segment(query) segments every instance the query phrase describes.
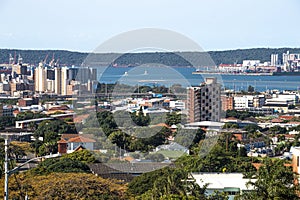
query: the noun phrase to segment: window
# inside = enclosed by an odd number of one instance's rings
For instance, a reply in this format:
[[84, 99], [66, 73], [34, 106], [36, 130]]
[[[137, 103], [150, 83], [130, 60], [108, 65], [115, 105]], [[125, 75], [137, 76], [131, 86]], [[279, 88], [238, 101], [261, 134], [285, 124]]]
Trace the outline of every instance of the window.
[[232, 191], [227, 191], [226, 193], [229, 195], [238, 195], [239, 193], [240, 192]]

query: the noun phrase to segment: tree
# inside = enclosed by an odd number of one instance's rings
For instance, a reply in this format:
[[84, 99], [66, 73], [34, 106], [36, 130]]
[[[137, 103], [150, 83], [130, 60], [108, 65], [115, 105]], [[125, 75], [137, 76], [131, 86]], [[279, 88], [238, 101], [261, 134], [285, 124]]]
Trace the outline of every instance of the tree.
[[239, 128], [238, 124], [229, 122], [226, 122], [223, 126], [222, 128], [225, 129], [235, 128], [235, 129]]
[[248, 92], [252, 93], [253, 91], [254, 93], [255, 89], [253, 86], [249, 85], [248, 88]]
[[299, 186], [294, 185], [294, 181], [296, 177], [292, 171], [291, 167], [284, 166], [284, 161], [280, 160], [272, 160], [268, 158], [263, 161], [263, 165], [259, 169], [253, 178], [257, 181], [248, 181], [248, 185], [253, 187], [254, 189], [253, 191], [245, 193], [238, 198], [242, 200], [251, 199], [263, 200], [284, 199], [294, 200], [298, 199], [296, 192]]
[[282, 127], [278, 125], [274, 126], [270, 128], [269, 127], [269, 132], [273, 134], [285, 134], [287, 131], [288, 130], [284, 127]]
[[35, 168], [31, 171], [29, 171], [33, 174], [37, 174], [40, 175], [49, 174], [53, 172], [62, 172], [66, 173], [75, 172], [90, 172], [90, 170], [88, 166], [84, 163], [78, 160], [73, 159], [68, 157], [60, 157], [62, 158], [57, 158], [47, 159], [42, 162]]
[[181, 123], [181, 114], [174, 112], [170, 113], [168, 113], [167, 116], [166, 120], [166, 124], [170, 126], [176, 124], [174, 125]]
[[139, 110], [137, 114], [137, 112], [133, 112], [131, 115], [131, 117], [133, 121], [138, 126], [148, 126], [150, 122], [150, 118], [149, 115], [144, 116], [146, 115], [144, 115], [142, 107], [141, 106]]
[[253, 134], [254, 133], [259, 130], [261, 130], [261, 129], [258, 125], [254, 124], [248, 124], [250, 125], [246, 125], [243, 129], [249, 133]]
[[187, 181], [188, 173], [180, 168], [174, 168], [167, 167], [151, 172], [143, 174], [141, 176], [134, 178], [134, 180], [129, 183], [128, 187], [128, 191], [129, 195], [134, 197], [138, 199], [179, 199], [206, 199], [204, 193], [205, 187], [201, 189], [199, 185], [192, 181]]
[[156, 154], [150, 154], [145, 157], [147, 159], [157, 162], [161, 162], [165, 160], [165, 159], [164, 155], [159, 153], [154, 153]]
[[64, 158], [69, 158], [73, 160], [79, 161], [85, 163], [92, 163], [96, 161], [94, 160], [96, 160], [94, 155], [93, 155], [91, 151], [84, 149], [82, 150], [73, 152], [73, 153], [63, 155]]
[[[39, 124], [37, 128], [34, 132], [34, 135], [35, 141], [30, 145], [35, 149], [35, 153], [39, 155], [45, 155], [49, 153], [56, 153], [57, 151], [57, 142], [60, 138], [61, 134], [70, 133], [76, 133], [76, 129], [75, 129], [74, 125], [70, 125], [65, 122], [61, 120], [45, 120]], [[42, 137], [42, 141], [40, 141], [40, 137]]]
[[109, 136], [109, 134], [116, 130], [117, 126], [116, 122], [114, 121], [114, 117], [112, 113], [108, 111], [100, 111], [102, 112], [97, 112], [97, 117], [99, 124], [103, 131], [106, 135], [107, 136]]
[[[10, 193], [9, 195], [10, 199], [24, 199], [24, 195], [27, 194], [30, 200], [51, 199], [60, 199], [71, 200], [75, 199], [98, 200], [114, 200], [118, 199], [123, 200], [128, 199], [125, 194], [127, 186], [123, 184], [118, 184], [116, 180], [110, 180], [101, 178], [96, 176], [92, 174], [82, 173], [53, 173], [45, 175], [31, 175], [28, 173], [21, 173], [18, 175], [16, 175], [16, 179], [11, 178], [9, 188]], [[0, 186], [0, 196], [3, 200], [3, 185], [4, 181], [1, 181]]]

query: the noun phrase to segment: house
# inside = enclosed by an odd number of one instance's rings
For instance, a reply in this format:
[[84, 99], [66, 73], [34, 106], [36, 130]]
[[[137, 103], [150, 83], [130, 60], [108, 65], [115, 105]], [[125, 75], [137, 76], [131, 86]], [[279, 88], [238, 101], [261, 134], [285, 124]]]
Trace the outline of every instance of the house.
[[170, 142], [170, 144], [161, 145], [157, 147], [156, 147], [155, 151], [157, 152], [162, 151], [175, 151], [182, 152], [182, 154], [187, 153], [185, 154], [189, 154], [189, 150], [188, 148], [181, 145], [175, 142]]
[[145, 173], [160, 169], [167, 166], [172, 167], [174, 167], [174, 164], [170, 163], [165, 163], [151, 162], [143, 163], [145, 162], [139, 163], [118, 162], [116, 163], [95, 163], [89, 164], [90, 169], [92, 173], [103, 178], [115, 179], [120, 180], [122, 184], [123, 183], [130, 182], [133, 178], [142, 174]]
[[235, 196], [254, 189], [252, 186], [248, 186], [247, 183], [250, 181], [255, 181], [255, 179], [252, 179], [244, 178], [244, 175], [241, 173], [204, 173], [200, 172], [202, 173], [191, 173], [192, 178], [193, 178], [198, 185], [202, 188], [208, 183], [205, 193], [208, 196], [212, 195], [215, 191], [224, 192], [228, 194], [229, 200], [233, 200]]
[[85, 137], [81, 134], [62, 134], [61, 138], [62, 139], [57, 142], [58, 144], [58, 152], [62, 154], [67, 153], [71, 153], [81, 148], [83, 149], [87, 149], [91, 151], [95, 150], [94, 149], [94, 144], [96, 141], [87, 137]]

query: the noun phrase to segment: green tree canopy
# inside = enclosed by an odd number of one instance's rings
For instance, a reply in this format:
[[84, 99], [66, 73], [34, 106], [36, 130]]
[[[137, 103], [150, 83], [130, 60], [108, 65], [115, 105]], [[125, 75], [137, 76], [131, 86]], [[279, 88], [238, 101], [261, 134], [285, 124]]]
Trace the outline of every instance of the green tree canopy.
[[292, 171], [291, 167], [286, 167], [283, 160], [272, 160], [268, 158], [263, 160], [263, 164], [256, 173], [253, 178], [257, 181], [249, 181], [248, 185], [254, 187], [253, 191], [245, 193], [237, 199], [246, 200], [250, 199], [265, 200], [285, 199], [294, 200], [299, 199], [296, 192], [298, 188], [294, 183], [296, 176]]

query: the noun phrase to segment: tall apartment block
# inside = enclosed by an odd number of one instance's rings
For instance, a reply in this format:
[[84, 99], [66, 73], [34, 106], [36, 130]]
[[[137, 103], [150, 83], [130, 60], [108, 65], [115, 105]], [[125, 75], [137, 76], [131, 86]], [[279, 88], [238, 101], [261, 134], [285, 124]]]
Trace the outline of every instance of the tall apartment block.
[[202, 121], [220, 121], [221, 105], [221, 85], [218, 83], [216, 78], [206, 78], [204, 83], [201, 83], [200, 86], [194, 87], [188, 87], [187, 90], [187, 103], [188, 117], [188, 121], [189, 123]]
[[279, 64], [278, 54], [271, 54], [271, 66], [278, 66]]
[[46, 91], [47, 79], [47, 68], [46, 70], [42, 63], [40, 63], [38, 67], [35, 69], [34, 74], [35, 91], [38, 92], [42, 92]]

